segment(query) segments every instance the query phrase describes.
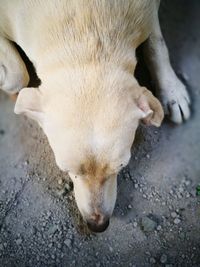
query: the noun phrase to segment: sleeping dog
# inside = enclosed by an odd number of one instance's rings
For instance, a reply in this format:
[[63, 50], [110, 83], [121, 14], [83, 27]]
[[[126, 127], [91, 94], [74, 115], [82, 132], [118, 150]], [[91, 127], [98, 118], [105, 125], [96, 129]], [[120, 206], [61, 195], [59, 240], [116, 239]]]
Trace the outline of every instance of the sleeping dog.
[[[148, 125], [160, 126], [164, 116], [164, 112], [169, 115], [173, 122], [179, 124], [190, 117], [190, 100], [185, 87], [177, 77], [171, 66], [167, 48], [161, 32], [158, 18], [159, 0], [53, 0], [49, 1], [39, 0], [24, 0], [8, 1], [0, 0], [0, 88], [10, 94], [19, 93], [15, 107], [15, 113], [25, 115], [38, 122], [48, 139], [55, 156], [56, 162], [60, 169], [69, 174], [74, 184], [75, 197], [79, 210], [91, 230], [98, 232], [104, 231], [107, 227], [115, 205], [117, 189], [117, 175], [121, 168], [127, 165], [131, 155], [130, 151], [134, 138], [136, 129], [141, 121]], [[146, 88], [140, 86], [133, 75], [137, 62], [135, 54], [136, 48], [145, 41], [145, 59], [155, 84], [159, 100]], [[29, 82], [29, 75], [23, 61], [12, 42], [17, 43], [33, 63], [42, 82], [39, 88], [26, 88]]]

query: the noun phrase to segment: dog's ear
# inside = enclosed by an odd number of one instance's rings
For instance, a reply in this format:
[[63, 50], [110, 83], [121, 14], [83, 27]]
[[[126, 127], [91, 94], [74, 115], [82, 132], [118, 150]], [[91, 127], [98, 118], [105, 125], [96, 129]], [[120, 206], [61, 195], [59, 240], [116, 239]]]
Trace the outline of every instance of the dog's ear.
[[156, 97], [154, 97], [152, 93], [144, 87], [143, 87], [139, 90], [143, 90], [142, 91], [140, 95], [136, 100], [137, 105], [140, 110], [141, 114], [141, 119], [144, 124], [151, 125], [158, 127], [160, 126], [164, 117], [164, 114], [163, 109], [160, 102], [159, 101]]
[[15, 105], [14, 112], [17, 114], [24, 114], [32, 119], [37, 121], [40, 125], [41, 124], [44, 118], [44, 114], [42, 111], [42, 107], [41, 103], [42, 99], [42, 95], [38, 88], [25, 88], [20, 91]]

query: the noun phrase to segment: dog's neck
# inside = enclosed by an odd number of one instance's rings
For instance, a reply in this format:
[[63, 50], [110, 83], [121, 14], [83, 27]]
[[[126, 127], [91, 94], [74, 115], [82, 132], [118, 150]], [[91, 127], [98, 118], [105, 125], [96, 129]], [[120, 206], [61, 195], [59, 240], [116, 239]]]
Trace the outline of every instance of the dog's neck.
[[112, 68], [114, 67], [119, 68], [132, 74], [134, 73], [137, 62], [135, 55], [135, 50], [129, 47], [125, 48], [122, 46], [114, 47], [107, 51], [106, 47], [99, 47], [98, 42], [93, 39], [93, 44], [85, 43], [75, 42], [70, 47], [68, 43], [56, 42], [56, 46], [51, 44], [46, 51], [39, 50], [34, 60], [36, 62], [37, 72], [39, 76], [42, 80], [46, 80], [47, 76], [55, 71], [59, 69], [66, 69], [66, 71], [73, 69], [82, 68], [89, 66], [93, 66], [93, 68], [101, 68], [102, 65]]

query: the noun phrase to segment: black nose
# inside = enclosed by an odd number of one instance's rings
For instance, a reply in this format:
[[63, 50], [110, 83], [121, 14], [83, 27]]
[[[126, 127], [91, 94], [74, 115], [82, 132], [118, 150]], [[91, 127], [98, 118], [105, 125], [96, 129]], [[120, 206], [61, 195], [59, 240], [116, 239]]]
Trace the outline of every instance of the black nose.
[[99, 224], [94, 221], [87, 221], [87, 225], [89, 229], [93, 232], [102, 232], [106, 230], [108, 228], [109, 224], [109, 219], [104, 222], [100, 224]]

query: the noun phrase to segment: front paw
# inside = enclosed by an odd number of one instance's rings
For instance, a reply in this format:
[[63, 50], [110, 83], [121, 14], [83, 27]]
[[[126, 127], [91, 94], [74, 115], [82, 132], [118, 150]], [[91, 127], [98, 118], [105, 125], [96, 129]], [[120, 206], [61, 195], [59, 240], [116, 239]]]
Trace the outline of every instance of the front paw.
[[191, 113], [190, 110], [190, 98], [188, 94], [187, 90], [184, 84], [174, 75], [171, 80], [169, 77], [167, 80], [160, 82], [159, 87], [158, 96], [163, 106], [165, 114], [169, 116], [170, 120], [177, 124], [180, 124], [189, 119]]

